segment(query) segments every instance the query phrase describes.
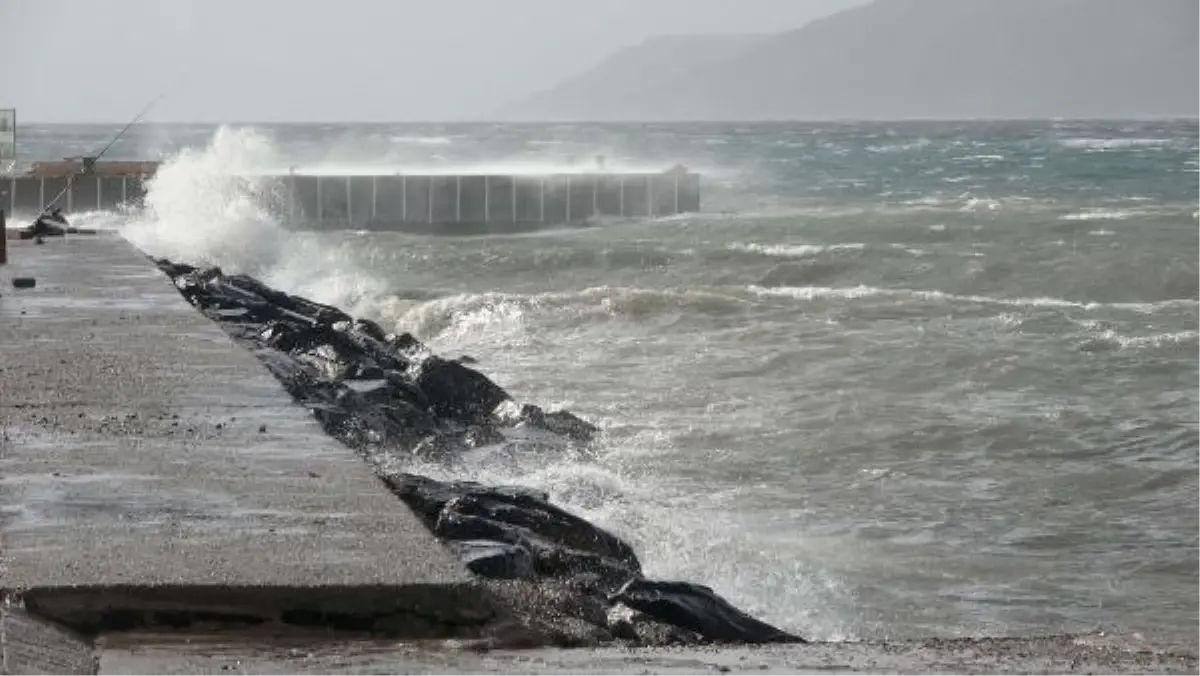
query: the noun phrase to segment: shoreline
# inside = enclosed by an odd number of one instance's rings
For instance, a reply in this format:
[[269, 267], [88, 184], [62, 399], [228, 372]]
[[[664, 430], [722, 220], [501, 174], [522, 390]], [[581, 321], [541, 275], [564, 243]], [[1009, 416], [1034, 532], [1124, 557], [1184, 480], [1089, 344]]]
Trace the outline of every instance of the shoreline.
[[[515, 588], [524, 583], [510, 580], [488, 586], [506, 608], [527, 613], [491, 635], [399, 643], [364, 637], [344, 640], [326, 633], [323, 644], [289, 648], [301, 634], [296, 629], [231, 642], [227, 633], [214, 633], [202, 627], [153, 633], [101, 632], [94, 637], [101, 673], [196, 671], [219, 670], [233, 659], [242, 670], [347, 671], [379, 669], [429, 671], [697, 671], [953, 671], [1100, 671], [1196, 673], [1195, 645], [1154, 646], [1135, 637], [1059, 636], [1040, 638], [985, 638], [763, 646], [701, 645], [698, 637], [678, 633], [679, 626], [646, 619], [620, 628], [597, 615], [596, 599], [614, 590], [612, 581], [579, 578], [583, 573], [619, 564], [626, 555], [600, 533], [588, 532], [584, 542], [567, 548], [594, 557], [559, 561], [556, 580], [576, 583], [567, 595], [530, 595], [528, 588], [506, 596], [504, 587]], [[500, 406], [502, 388], [458, 360], [441, 360], [412, 338], [382, 336], [405, 349], [371, 356], [372, 364], [345, 358], [346, 354], [373, 354], [375, 329], [353, 322], [332, 334], [322, 328], [306, 348], [294, 326], [332, 327], [343, 320], [338, 309], [311, 303], [261, 287], [251, 295], [272, 300], [263, 307], [246, 295], [235, 303], [272, 316], [275, 347], [254, 349], [254, 361], [280, 380], [280, 373], [296, 378], [289, 390], [307, 393], [294, 409], [302, 407], [362, 459], [346, 454], [354, 464], [372, 466], [371, 435], [391, 436], [411, 452], [448, 455], [484, 441], [495, 443], [507, 424], [538, 432], [543, 440], [561, 444], [586, 443], [590, 426], [568, 413], [506, 405], [502, 421], [493, 415]], [[407, 431], [432, 421], [418, 411], [405, 410], [402, 425], [378, 425], [378, 401], [346, 402], [345, 390], [327, 386], [338, 379], [313, 378], [314, 372], [342, 374], [356, 369], [361, 381], [378, 381], [396, 387], [412, 384], [398, 378], [368, 378], [389, 370], [378, 363], [404, 356], [406, 373], [416, 373], [415, 382], [435, 414], [427, 434], [415, 438]], [[435, 503], [434, 536], [449, 502], [459, 506], [450, 516], [465, 524], [484, 517], [494, 522], [499, 508], [536, 506], [546, 502], [533, 491], [497, 493], [456, 486], [457, 493]], [[204, 309], [186, 308], [182, 311], [204, 314], [245, 351], [248, 342], [265, 341], [262, 323], [247, 320], [246, 312], [219, 302]], [[483, 552], [508, 574], [539, 558], [539, 544], [520, 532], [523, 544]], [[96, 236], [36, 248], [19, 246], [17, 255], [62, 257], [63, 250], [86, 256]], [[394, 473], [386, 475], [394, 492], [408, 490], [401, 498], [416, 513], [412, 484]], [[547, 611], [558, 613], [554, 621], [571, 625], [566, 631], [535, 621]], [[35, 307], [36, 297], [5, 289], [0, 305], [25, 298]], [[55, 293], [55, 280], [41, 273], [37, 282], [41, 293]], [[430, 376], [421, 366], [431, 358], [437, 372], [454, 374], [444, 379]], [[673, 647], [631, 648], [630, 644], [653, 640]], [[279, 321], [293, 321], [293, 330], [280, 330]], [[251, 288], [251, 280], [244, 278], [238, 288]], [[571, 528], [596, 527], [571, 521]], [[390, 402], [400, 390], [388, 390]], [[720, 616], [727, 608], [709, 608]]]

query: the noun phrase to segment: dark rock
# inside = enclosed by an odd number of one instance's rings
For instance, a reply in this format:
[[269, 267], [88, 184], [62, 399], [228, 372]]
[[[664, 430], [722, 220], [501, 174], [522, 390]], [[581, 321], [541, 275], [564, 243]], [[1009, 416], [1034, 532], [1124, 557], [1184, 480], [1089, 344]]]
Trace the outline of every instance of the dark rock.
[[512, 580], [487, 580], [483, 586], [507, 611], [508, 616], [492, 630], [494, 647], [503, 648], [539, 647], [549, 645], [561, 647], [592, 647], [612, 642], [615, 638], [607, 627], [607, 612], [603, 599], [589, 595], [573, 585], [559, 582]]
[[432, 356], [425, 359], [416, 380], [417, 385], [427, 396], [434, 410], [439, 416], [466, 423], [482, 422], [500, 403], [511, 398], [505, 391], [481, 373], [456, 362]]
[[[466, 449], [504, 445], [504, 453], [512, 452], [506, 428], [525, 426], [545, 432], [545, 439], [588, 441], [599, 429], [565, 410], [547, 413], [537, 406], [516, 404], [504, 389], [465, 364], [475, 362], [467, 355], [450, 361], [437, 356], [411, 334], [386, 334], [377, 323], [351, 317], [338, 309], [276, 291], [248, 275], [225, 275], [218, 267], [199, 268], [164, 260], [156, 261], [186, 299], [254, 353], [296, 401], [307, 408], [327, 433], [362, 453], [380, 471], [375, 449], [398, 450], [449, 465]], [[614, 535], [550, 503], [546, 492], [519, 487], [491, 487], [472, 482], [444, 482], [404, 473], [380, 473], [382, 480], [475, 574], [490, 581], [499, 596], [510, 600], [511, 615], [492, 635], [499, 645], [587, 646], [622, 639], [644, 646], [700, 641], [798, 641], [802, 640], [743, 614], [704, 586], [643, 580], [640, 562], [630, 546]], [[609, 626], [608, 607], [618, 603], [638, 612]]]
[[548, 413], [544, 412], [540, 407], [530, 404], [526, 404], [521, 407], [517, 420], [521, 423], [567, 437], [579, 441], [589, 441], [599, 431], [597, 427], [566, 411], [559, 411]]
[[613, 603], [620, 603], [662, 622], [692, 631], [711, 641], [746, 643], [806, 643], [804, 639], [785, 632], [745, 614], [720, 597], [709, 587], [690, 583], [651, 581], [639, 577], [631, 579], [608, 599]]
[[507, 439], [500, 430], [490, 425], [472, 425], [462, 435], [463, 444], [468, 448], [476, 448], [505, 443]]
[[467, 567], [471, 571], [481, 576], [496, 579], [532, 579], [536, 577], [533, 556], [529, 551], [519, 545], [490, 540], [462, 540], [448, 543], [449, 548]]

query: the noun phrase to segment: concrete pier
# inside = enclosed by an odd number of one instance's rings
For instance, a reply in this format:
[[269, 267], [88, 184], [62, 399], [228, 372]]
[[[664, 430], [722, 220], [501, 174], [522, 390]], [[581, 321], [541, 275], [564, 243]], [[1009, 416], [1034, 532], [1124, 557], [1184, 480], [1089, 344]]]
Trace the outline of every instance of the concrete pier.
[[[43, 246], [11, 241], [10, 263], [0, 270], [0, 538], [3, 550], [0, 586], [35, 614], [86, 634], [117, 626], [214, 620], [288, 625], [337, 624], [419, 636], [481, 624], [494, 611], [471, 575], [441, 546], [401, 501], [391, 495], [353, 452], [329, 438], [254, 357], [180, 297], [169, 280], [134, 248], [113, 234], [56, 239]], [[15, 277], [35, 277], [36, 288], [15, 290], [10, 282]]]
[[[657, 173], [569, 173], [538, 175], [316, 175], [300, 173], [256, 179], [259, 190], [280, 196], [281, 219], [300, 229], [363, 229], [455, 234], [517, 231], [584, 222], [598, 218], [648, 218], [700, 211], [700, 175], [682, 170]], [[59, 205], [66, 213], [136, 207], [144, 200], [146, 176], [107, 176], [83, 174], [76, 176]], [[30, 218], [67, 186], [68, 178], [20, 176], [0, 180], [0, 207]]]

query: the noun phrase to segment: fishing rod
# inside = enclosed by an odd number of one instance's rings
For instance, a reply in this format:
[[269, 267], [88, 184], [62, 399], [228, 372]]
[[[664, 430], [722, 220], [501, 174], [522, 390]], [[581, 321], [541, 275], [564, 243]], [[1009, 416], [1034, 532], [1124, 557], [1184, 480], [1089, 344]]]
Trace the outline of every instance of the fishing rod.
[[[131, 120], [93, 157], [84, 159], [84, 166], [85, 172], [91, 169], [98, 160], [135, 124], [143, 117], [160, 101], [166, 96], [165, 92], [151, 101]], [[51, 201], [44, 205], [41, 213], [44, 214], [70, 190], [75, 179], [79, 173], [72, 173], [69, 177], [67, 183]]]

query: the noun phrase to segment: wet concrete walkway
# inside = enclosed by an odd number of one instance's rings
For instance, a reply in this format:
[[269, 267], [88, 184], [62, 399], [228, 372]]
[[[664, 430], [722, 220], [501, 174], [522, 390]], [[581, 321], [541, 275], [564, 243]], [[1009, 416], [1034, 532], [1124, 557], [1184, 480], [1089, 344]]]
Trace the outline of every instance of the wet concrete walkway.
[[[208, 617], [310, 620], [335, 614], [369, 617], [391, 615], [396, 632], [429, 633], [430, 627], [406, 627], [406, 613], [424, 623], [477, 623], [491, 612], [468, 572], [441, 547], [403, 503], [386, 491], [356, 454], [329, 438], [250, 353], [234, 344], [221, 329], [189, 305], [148, 259], [115, 234], [51, 240], [45, 246], [10, 241], [10, 264], [0, 267], [0, 578], [5, 590], [18, 591], [30, 610], [87, 632], [114, 622], [137, 624], [163, 612], [178, 621]], [[14, 277], [35, 277], [35, 289], [13, 289]]]

